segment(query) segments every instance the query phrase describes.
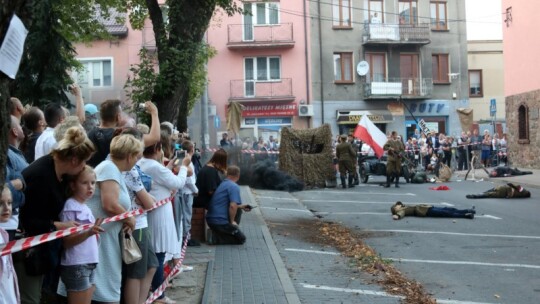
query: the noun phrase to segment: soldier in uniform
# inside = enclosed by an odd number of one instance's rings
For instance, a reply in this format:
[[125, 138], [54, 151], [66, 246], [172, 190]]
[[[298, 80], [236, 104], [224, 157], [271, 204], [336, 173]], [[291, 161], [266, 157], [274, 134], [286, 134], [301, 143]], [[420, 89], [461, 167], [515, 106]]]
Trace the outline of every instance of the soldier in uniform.
[[336, 156], [338, 160], [338, 164], [340, 175], [341, 183], [343, 188], [347, 188], [346, 181], [347, 171], [348, 173], [348, 184], [349, 188], [354, 187], [353, 180], [355, 167], [353, 162], [356, 158], [356, 154], [351, 144], [347, 140], [347, 135], [340, 135], [340, 143], [336, 147]]
[[528, 198], [531, 196], [530, 192], [519, 185], [515, 185], [511, 183], [504, 185], [500, 185], [495, 187], [480, 194], [472, 194], [466, 195], [466, 198], [472, 199], [483, 198]]
[[391, 211], [394, 220], [400, 220], [406, 216], [429, 217], [436, 217], [459, 218], [463, 218], [474, 219], [474, 216], [476, 213], [474, 206], [470, 209], [458, 209], [450, 207], [438, 207], [431, 205], [426, 204], [414, 205], [404, 205], [401, 201], [397, 201], [394, 205], [391, 206]]
[[392, 177], [396, 178], [395, 179], [395, 187], [399, 189], [399, 177], [401, 173], [401, 153], [403, 153], [405, 149], [403, 142], [397, 138], [397, 131], [392, 131], [390, 139], [386, 143], [383, 147], [384, 150], [388, 152], [387, 171], [386, 170], [387, 180], [386, 185], [383, 187], [389, 188]]
[[358, 161], [359, 143], [358, 145], [355, 138], [353, 135], [349, 134], [348, 136], [348, 140], [356, 154], [355, 158], [353, 160], [353, 165], [355, 166], [354, 171], [354, 176], [353, 181], [354, 179], [354, 185], [359, 185], [358, 166]]

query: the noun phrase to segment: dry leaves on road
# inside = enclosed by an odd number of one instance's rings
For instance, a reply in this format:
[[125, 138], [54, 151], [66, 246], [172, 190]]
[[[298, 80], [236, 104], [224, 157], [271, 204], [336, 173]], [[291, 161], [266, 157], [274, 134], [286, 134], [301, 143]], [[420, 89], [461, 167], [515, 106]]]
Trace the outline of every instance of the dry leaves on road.
[[358, 267], [369, 273], [380, 277], [378, 283], [382, 285], [385, 291], [394, 295], [403, 296], [403, 302], [413, 304], [432, 304], [437, 302], [430, 296], [418, 282], [407, 278], [386, 260], [381, 257], [370, 247], [363, 242], [360, 236], [356, 235], [347, 228], [335, 223], [327, 223], [319, 222], [320, 237], [336, 247], [343, 255], [354, 259]]

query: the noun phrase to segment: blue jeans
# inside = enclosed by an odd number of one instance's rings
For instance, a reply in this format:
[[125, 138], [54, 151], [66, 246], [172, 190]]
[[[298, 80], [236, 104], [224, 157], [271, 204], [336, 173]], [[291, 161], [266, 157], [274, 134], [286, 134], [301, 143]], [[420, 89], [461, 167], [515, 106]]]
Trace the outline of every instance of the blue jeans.
[[[151, 285], [151, 289], [153, 293], [163, 282], [164, 280], [164, 261], [166, 253], [164, 252], [160, 252], [162, 253], [156, 253], [156, 255], [158, 262], [158, 266], [152, 280]], [[160, 299], [164, 297], [166, 293], [164, 293], [158, 298]]]
[[464, 218], [466, 213], [470, 213], [470, 210], [462, 209], [458, 209], [450, 207], [433, 207], [429, 209], [428, 210], [426, 214], [427, 217], [438, 217], [457, 218]]

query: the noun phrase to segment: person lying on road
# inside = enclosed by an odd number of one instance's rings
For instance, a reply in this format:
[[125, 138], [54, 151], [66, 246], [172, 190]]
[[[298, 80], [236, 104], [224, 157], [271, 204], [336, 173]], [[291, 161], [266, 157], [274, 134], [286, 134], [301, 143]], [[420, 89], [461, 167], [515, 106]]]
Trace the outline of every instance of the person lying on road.
[[448, 207], [438, 207], [431, 205], [426, 204], [414, 205], [406, 206], [401, 201], [397, 201], [391, 208], [391, 212], [394, 220], [399, 220], [406, 216], [431, 217], [461, 218], [473, 219], [476, 212], [474, 205], [471, 209], [459, 209]]
[[509, 184], [497, 186], [484, 192], [480, 194], [469, 194], [465, 197], [471, 199], [486, 198], [528, 198], [531, 196], [530, 192], [519, 185], [515, 185], [511, 183], [507, 183]]

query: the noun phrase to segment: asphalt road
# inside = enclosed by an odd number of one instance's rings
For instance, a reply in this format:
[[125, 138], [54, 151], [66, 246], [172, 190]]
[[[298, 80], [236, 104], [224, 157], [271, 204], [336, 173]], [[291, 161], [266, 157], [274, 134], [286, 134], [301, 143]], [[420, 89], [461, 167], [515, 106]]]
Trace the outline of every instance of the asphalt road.
[[[383, 177], [370, 177], [369, 182], [351, 189], [334, 188], [304, 191], [290, 194], [279, 192], [256, 190], [256, 196], [271, 230], [278, 249], [288, 268], [302, 303], [396, 303], [400, 300], [386, 295], [366, 277], [351, 270], [345, 258], [335, 255], [335, 249], [319, 244], [310, 244], [309, 231], [303, 231], [304, 239], [292, 238], [288, 234], [298, 234], [304, 221], [309, 221], [313, 213], [327, 221], [338, 222], [358, 232], [369, 232], [365, 241], [383, 257], [394, 261], [394, 265], [409, 277], [418, 281], [441, 303], [540, 303], [540, 223], [538, 215], [540, 211], [540, 189], [531, 189], [532, 199], [465, 199], [466, 194], [479, 193], [493, 187], [494, 183], [487, 181], [454, 181], [444, 184], [450, 187], [450, 191], [434, 191], [428, 189], [442, 184], [405, 184], [403, 180], [400, 188], [385, 188], [378, 186]], [[390, 207], [397, 200], [410, 204], [425, 203], [465, 209], [475, 205], [477, 212], [475, 219], [455, 219], [407, 217], [398, 221], [391, 220]]]

